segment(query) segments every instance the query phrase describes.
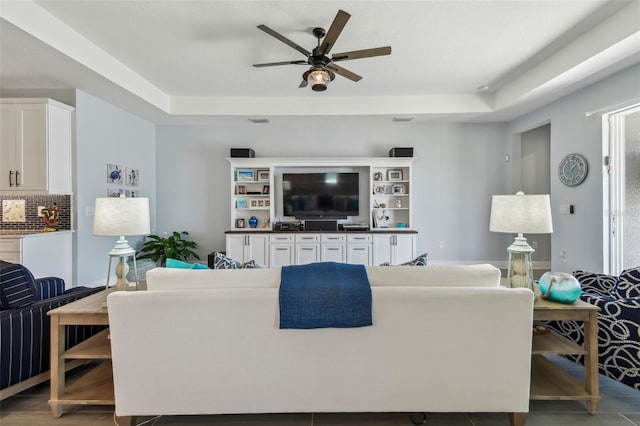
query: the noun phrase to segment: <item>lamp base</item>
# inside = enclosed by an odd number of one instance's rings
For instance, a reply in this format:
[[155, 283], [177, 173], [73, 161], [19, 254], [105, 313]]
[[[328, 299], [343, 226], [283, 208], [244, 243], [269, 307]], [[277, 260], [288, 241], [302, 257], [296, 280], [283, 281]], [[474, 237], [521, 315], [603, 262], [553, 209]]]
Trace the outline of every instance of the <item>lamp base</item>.
[[525, 237], [520, 233], [514, 240], [511, 246], [507, 249], [509, 257], [508, 270], [507, 275], [510, 288], [517, 288], [519, 287], [528, 288], [533, 291], [532, 253], [536, 251], [529, 246]]

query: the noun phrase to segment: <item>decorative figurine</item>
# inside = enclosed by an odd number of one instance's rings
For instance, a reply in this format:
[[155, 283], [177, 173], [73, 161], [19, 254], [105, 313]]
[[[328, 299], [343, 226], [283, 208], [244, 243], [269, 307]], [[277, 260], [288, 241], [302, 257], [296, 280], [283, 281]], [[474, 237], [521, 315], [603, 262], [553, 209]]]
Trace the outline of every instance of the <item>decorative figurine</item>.
[[52, 209], [45, 209], [47, 208], [41, 210], [43, 217], [43, 221], [45, 224], [44, 232], [50, 232], [57, 231], [57, 227], [59, 222], [59, 209], [54, 201]]

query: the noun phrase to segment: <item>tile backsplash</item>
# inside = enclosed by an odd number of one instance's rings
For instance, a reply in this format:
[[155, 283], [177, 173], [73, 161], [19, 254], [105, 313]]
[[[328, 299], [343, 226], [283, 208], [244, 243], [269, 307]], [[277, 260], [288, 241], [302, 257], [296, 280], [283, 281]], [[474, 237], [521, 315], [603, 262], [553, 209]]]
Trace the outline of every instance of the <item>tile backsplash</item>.
[[28, 194], [16, 194], [14, 195], [0, 195], [0, 206], [4, 204], [3, 200], [24, 200], [25, 204], [25, 222], [3, 222], [2, 211], [0, 207], [0, 230], [17, 230], [21, 231], [43, 229], [45, 225], [42, 217], [38, 217], [38, 207], [52, 208], [55, 202], [59, 210], [59, 224], [58, 229], [63, 230], [71, 230], [71, 215], [72, 195], [56, 195], [38, 194], [34, 195]]

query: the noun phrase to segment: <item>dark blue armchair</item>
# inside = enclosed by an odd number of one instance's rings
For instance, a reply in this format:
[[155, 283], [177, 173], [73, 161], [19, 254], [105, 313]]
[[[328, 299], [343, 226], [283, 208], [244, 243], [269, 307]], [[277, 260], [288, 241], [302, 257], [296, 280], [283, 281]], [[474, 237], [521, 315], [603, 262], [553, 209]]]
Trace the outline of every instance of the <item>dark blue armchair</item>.
[[[50, 320], [47, 313], [51, 310], [102, 290], [102, 288], [77, 287], [65, 290], [65, 283], [61, 278], [50, 277], [35, 279], [27, 268], [21, 265], [0, 261], [0, 401], [29, 387], [49, 379], [48, 373], [50, 362]], [[66, 348], [71, 347], [102, 330], [105, 326], [68, 326]]]
[[[588, 272], [579, 270], [572, 273], [580, 282], [582, 289], [581, 299], [600, 308], [598, 315], [598, 322], [599, 372], [611, 378], [634, 388], [640, 391], [640, 268], [626, 269], [618, 276], [614, 276]], [[570, 321], [550, 322], [549, 326], [566, 337], [582, 345], [584, 337], [582, 323]], [[578, 362], [583, 363], [583, 356], [567, 356]]]

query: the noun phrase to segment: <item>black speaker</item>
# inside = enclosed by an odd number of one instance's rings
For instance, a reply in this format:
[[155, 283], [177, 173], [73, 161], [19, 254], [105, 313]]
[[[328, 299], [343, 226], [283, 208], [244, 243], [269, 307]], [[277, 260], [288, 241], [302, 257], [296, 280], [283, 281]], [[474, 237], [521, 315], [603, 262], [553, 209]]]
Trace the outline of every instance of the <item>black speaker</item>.
[[400, 147], [396, 147], [389, 150], [389, 157], [413, 157], [413, 148], [411, 147], [406, 147], [402, 148]]
[[255, 152], [253, 149], [247, 148], [231, 148], [230, 151], [230, 157], [233, 158], [255, 158]]
[[338, 227], [337, 220], [305, 220], [305, 231], [337, 231]]

